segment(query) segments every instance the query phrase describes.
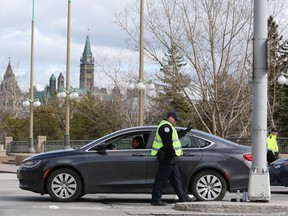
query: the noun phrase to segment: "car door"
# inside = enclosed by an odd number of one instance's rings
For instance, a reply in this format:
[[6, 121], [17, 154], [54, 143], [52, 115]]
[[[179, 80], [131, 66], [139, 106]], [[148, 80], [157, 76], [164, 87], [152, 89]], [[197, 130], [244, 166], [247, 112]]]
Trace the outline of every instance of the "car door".
[[147, 134], [140, 133], [131, 133], [127, 134], [121, 134], [120, 136], [107, 140], [102, 143], [106, 146], [105, 150], [100, 152], [91, 150], [90, 153], [88, 167], [89, 172], [88, 175], [88, 182], [86, 190], [90, 190], [94, 192], [100, 192], [104, 193], [108, 192], [113, 193], [127, 193], [144, 192], [145, 190], [146, 171], [147, 159], [150, 153], [150, 149], [133, 149], [131, 145], [134, 136], [147, 136]]
[[183, 151], [183, 156], [179, 157], [178, 163], [180, 171], [182, 175], [182, 179], [184, 184], [188, 186], [191, 175], [194, 173], [197, 168], [197, 167], [203, 156], [203, 151], [200, 146], [198, 137], [193, 136], [190, 132], [180, 139]]
[[[197, 142], [194, 138], [192, 134], [189, 133], [180, 139], [183, 150], [183, 156], [179, 157], [178, 159], [178, 163], [182, 178], [183, 181], [186, 186], [188, 185], [190, 176], [193, 171], [197, 166], [202, 157], [202, 152]], [[147, 179], [146, 184], [152, 188], [154, 183], [155, 177], [157, 171], [158, 165], [157, 158], [150, 155], [149, 156], [147, 164]], [[173, 190], [169, 182], [165, 190], [167, 192], [173, 192]]]

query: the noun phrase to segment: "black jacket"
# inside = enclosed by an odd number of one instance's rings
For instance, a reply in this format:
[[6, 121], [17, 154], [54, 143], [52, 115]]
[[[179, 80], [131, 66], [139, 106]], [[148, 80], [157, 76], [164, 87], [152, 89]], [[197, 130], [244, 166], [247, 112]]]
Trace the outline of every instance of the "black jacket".
[[[175, 157], [175, 151], [172, 144], [173, 144], [172, 137], [172, 130], [171, 126], [167, 123], [168, 124], [163, 124], [163, 125], [159, 127], [158, 131], [159, 135], [161, 138], [163, 145], [162, 149], [161, 147], [161, 151], [162, 151], [166, 154], [166, 158], [169, 160]], [[180, 130], [177, 132], [178, 134], [179, 139], [184, 136], [187, 132], [184, 130]]]

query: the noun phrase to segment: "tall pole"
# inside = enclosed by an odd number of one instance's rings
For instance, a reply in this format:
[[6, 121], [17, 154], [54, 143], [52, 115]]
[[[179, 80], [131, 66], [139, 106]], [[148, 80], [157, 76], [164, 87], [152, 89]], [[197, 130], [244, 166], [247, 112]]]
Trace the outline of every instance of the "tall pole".
[[253, 55], [253, 95], [252, 116], [253, 114], [252, 123], [252, 157], [253, 155], [252, 166], [249, 178], [249, 187], [248, 189], [250, 201], [269, 201], [271, 197], [270, 186], [269, 173], [267, 168], [266, 155], [267, 118], [267, 74], [268, 70], [267, 57], [268, 57], [267, 50], [267, 1], [263, 0], [254, 0], [254, 32]]
[[[140, 0], [140, 48], [139, 53], [140, 51], [139, 60], [139, 81], [144, 81], [143, 66], [143, 61], [144, 43], [144, 0]], [[138, 123], [141, 127], [144, 123], [144, 90], [142, 89], [140, 90], [139, 91], [139, 106], [138, 119]]]
[[30, 106], [30, 115], [29, 134], [29, 139], [28, 152], [31, 153], [35, 153], [33, 137], [33, 110], [34, 92], [34, 77], [33, 79], [34, 73], [34, 33], [34, 0], [32, 0], [32, 18], [31, 37], [31, 49], [30, 68], [30, 101], [31, 99]]
[[67, 29], [67, 50], [66, 69], [66, 90], [68, 94], [67, 93], [66, 100], [65, 121], [65, 128], [64, 143], [64, 147], [65, 149], [70, 148], [70, 133], [69, 135], [70, 127], [70, 103], [69, 99], [70, 85], [70, 14], [71, 0], [68, 0], [68, 10]]

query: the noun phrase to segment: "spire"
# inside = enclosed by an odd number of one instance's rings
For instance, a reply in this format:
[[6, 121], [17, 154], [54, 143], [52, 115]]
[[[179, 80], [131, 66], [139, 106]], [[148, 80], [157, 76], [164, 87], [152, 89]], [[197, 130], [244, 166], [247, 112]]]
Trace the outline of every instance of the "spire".
[[50, 78], [50, 80], [56, 80], [56, 78], [54, 74], [52, 74]]
[[11, 65], [10, 60], [9, 61], [6, 71], [4, 75], [4, 79], [10, 77], [16, 78], [15, 77], [15, 76], [12, 69]]
[[86, 41], [84, 50], [83, 55], [92, 55], [90, 43], [89, 37], [87, 34], [86, 39]]
[[9, 61], [6, 71], [4, 74], [3, 80], [0, 87], [1, 89], [1, 86], [9, 84], [8, 87], [6, 85], [5, 89], [6, 88], [10, 87], [8, 88], [15, 89], [12, 91], [16, 90], [17, 92], [21, 92], [16, 79], [13, 71], [12, 68], [10, 61]]

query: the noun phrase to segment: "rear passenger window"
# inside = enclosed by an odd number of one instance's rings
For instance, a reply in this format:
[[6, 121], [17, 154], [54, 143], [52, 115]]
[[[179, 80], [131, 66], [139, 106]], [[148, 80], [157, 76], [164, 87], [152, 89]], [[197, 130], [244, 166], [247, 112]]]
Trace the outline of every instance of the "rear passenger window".
[[207, 140], [197, 137], [189, 135], [185, 135], [184, 137], [180, 138], [180, 143], [181, 141], [182, 148], [204, 148], [211, 145], [212, 143], [211, 141]]
[[185, 136], [181, 138], [180, 139], [180, 143], [181, 141], [182, 148], [199, 148], [198, 144], [197, 144], [193, 138], [194, 137], [192, 137], [188, 135]]
[[211, 141], [207, 140], [197, 137], [193, 137], [195, 141], [199, 146], [201, 148], [203, 148], [211, 145], [213, 143]]

